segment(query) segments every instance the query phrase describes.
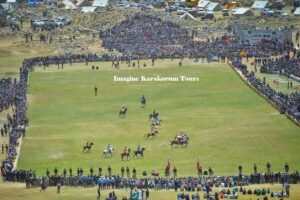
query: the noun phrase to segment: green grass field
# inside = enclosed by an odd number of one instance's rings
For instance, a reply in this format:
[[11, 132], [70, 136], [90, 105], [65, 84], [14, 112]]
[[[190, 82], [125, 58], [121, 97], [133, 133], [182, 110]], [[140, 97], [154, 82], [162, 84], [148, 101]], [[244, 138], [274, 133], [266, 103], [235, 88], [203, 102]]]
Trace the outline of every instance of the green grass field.
[[[179, 176], [196, 175], [196, 161], [198, 157], [202, 166], [206, 170], [210, 165], [217, 175], [237, 174], [237, 166], [242, 165], [244, 174], [252, 172], [254, 163], [258, 164], [258, 170], [264, 172], [266, 162], [270, 162], [274, 171], [282, 170], [285, 162], [289, 163], [292, 171], [299, 170], [300, 159], [297, 154], [300, 150], [298, 143], [300, 136], [300, 128], [277, 111], [261, 97], [244, 84], [240, 79], [226, 64], [196, 64], [185, 60], [182, 68], [177, 66], [178, 61], [157, 61], [155, 68], [128, 69], [126, 64], [121, 65], [121, 70], [113, 70], [110, 63], [95, 63], [100, 66], [100, 70], [96, 71], [91, 70], [92, 63], [87, 66], [83, 64], [77, 64], [72, 66], [66, 65], [64, 70], [58, 70], [55, 65], [45, 70], [39, 69], [30, 74], [28, 115], [30, 122], [22, 147], [18, 168], [35, 169], [40, 175], [44, 174], [47, 168], [52, 172], [56, 166], [61, 174], [64, 167], [76, 169], [81, 166], [87, 174], [90, 167], [96, 169], [101, 166], [106, 174], [109, 164], [114, 174], [120, 173], [121, 166], [135, 167], [139, 177], [144, 169], [149, 172], [156, 168], [162, 175], [169, 157], [172, 165], [177, 167]], [[122, 76], [178, 76], [182, 75], [199, 77], [199, 82], [134, 82], [126, 83], [113, 81], [113, 75]], [[149, 130], [148, 114], [155, 108], [160, 114], [163, 121], [156, 139], [145, 139], [143, 135]], [[145, 159], [132, 159], [128, 161], [121, 161], [120, 154], [126, 146], [134, 150], [139, 143], [146, 148]], [[171, 148], [169, 142], [179, 131], [186, 131], [191, 139], [187, 148]], [[101, 153], [107, 144], [111, 144], [117, 151], [112, 158], [102, 159]], [[87, 140], [95, 142], [91, 153], [82, 153], [82, 146]], [[126, 105], [129, 111], [125, 119], [118, 118], [118, 112], [121, 105]], [[140, 108], [140, 97], [143, 93], [146, 97], [148, 102], [146, 109]], [[98, 86], [98, 96], [94, 96], [94, 86]]]

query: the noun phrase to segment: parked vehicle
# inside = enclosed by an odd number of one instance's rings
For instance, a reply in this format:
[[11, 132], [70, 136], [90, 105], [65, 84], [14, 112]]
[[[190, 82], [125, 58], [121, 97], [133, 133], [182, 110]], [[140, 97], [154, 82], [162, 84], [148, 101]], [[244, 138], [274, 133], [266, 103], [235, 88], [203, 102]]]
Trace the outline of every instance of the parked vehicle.
[[288, 15], [288, 13], [286, 13], [280, 10], [275, 10], [274, 12], [274, 16], [279, 17], [287, 17]]
[[186, 11], [182, 9], [179, 9], [176, 11], [177, 15], [182, 15], [186, 13]]
[[205, 16], [206, 12], [203, 8], [198, 8], [197, 12], [197, 16], [199, 16], [200, 17]]
[[224, 16], [229, 16], [229, 9], [223, 9], [222, 14]]
[[35, 20], [31, 20], [31, 24], [34, 26], [43, 26], [49, 21], [46, 19], [33, 19]]
[[63, 26], [71, 24], [71, 20], [67, 18], [63, 17], [58, 17], [54, 19], [54, 23], [59, 26]]
[[214, 18], [214, 16], [212, 12], [207, 12], [205, 16], [201, 17], [202, 20], [213, 20]]

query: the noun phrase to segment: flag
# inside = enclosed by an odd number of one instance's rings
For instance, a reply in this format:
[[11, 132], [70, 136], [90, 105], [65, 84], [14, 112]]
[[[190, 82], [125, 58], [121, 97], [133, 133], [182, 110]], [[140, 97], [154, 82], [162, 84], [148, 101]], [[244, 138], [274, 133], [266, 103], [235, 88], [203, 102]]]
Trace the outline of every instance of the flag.
[[170, 162], [169, 158], [167, 164], [166, 169], [169, 170], [170, 170], [171, 164], [170, 166]]
[[241, 50], [239, 53], [241, 57], [242, 55], [242, 57], [246, 55], [246, 50]]

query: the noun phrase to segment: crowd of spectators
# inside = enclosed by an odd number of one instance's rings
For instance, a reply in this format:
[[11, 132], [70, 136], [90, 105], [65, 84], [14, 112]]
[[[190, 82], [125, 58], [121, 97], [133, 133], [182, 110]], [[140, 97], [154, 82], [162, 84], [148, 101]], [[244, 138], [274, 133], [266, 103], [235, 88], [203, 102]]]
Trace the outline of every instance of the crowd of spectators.
[[154, 58], [181, 58], [186, 57], [201, 58], [205, 58], [209, 61], [213, 60], [213, 58], [221, 59], [226, 57], [239, 56], [240, 52], [244, 51], [247, 57], [266, 55], [279, 55], [286, 51], [291, 49], [291, 44], [280, 42], [282, 41], [267, 40], [263, 40], [257, 43], [253, 44], [240, 39], [227, 36], [223, 36], [210, 41], [194, 41], [195, 31], [189, 31], [172, 22], [163, 21], [159, 18], [142, 14], [138, 14], [130, 18], [130, 16], [125, 20], [117, 24], [112, 28], [100, 33], [102, 40], [102, 46], [111, 50], [115, 49], [122, 53], [122, 55], [131, 59]]
[[264, 73], [278, 74], [283, 75], [289, 77], [292, 75], [295, 77], [296, 77], [300, 78], [300, 52], [298, 52], [297, 55], [296, 55], [292, 57], [288, 55], [283, 56], [279, 58], [275, 58], [265, 59], [264, 63], [261, 67], [261, 72]]
[[[289, 195], [289, 184], [300, 184], [300, 176], [298, 172], [290, 173], [284, 172], [272, 173], [253, 173], [249, 175], [237, 176], [216, 176], [180, 177], [149, 177], [139, 178], [127, 177], [116, 175], [103, 175], [99, 170], [99, 174], [82, 174], [80, 170], [75, 175], [71, 172], [65, 174], [65, 170], [60, 174], [56, 168], [52, 174], [50, 174], [48, 169], [45, 176], [39, 177], [34, 170], [15, 170], [6, 173], [5, 181], [10, 181], [26, 183], [26, 188], [37, 187], [42, 187], [44, 191], [48, 186], [55, 186], [88, 187], [98, 186], [99, 190], [106, 190], [123, 189], [127, 190], [140, 189], [153, 189], [154, 191], [163, 190], [173, 190], [178, 192], [178, 198], [181, 198], [184, 192], [195, 192], [194, 197], [196, 197], [198, 192], [202, 191], [208, 195], [212, 194], [213, 188], [219, 188], [220, 194], [226, 196], [235, 196], [238, 191], [237, 188], [240, 187], [240, 191], [244, 194], [251, 194], [264, 195], [267, 193], [275, 197], [281, 197], [284, 195]], [[282, 184], [286, 188], [284, 192], [277, 192], [266, 189], [247, 190], [243, 187], [255, 184], [266, 184], [264, 183], [275, 184]]]
[[164, 22], [159, 18], [155, 17], [145, 16], [141, 14], [138, 14], [133, 17], [120, 22], [114, 26], [114, 27], [103, 32], [101, 34], [103, 41], [102, 46], [110, 50], [115, 49], [123, 53], [123, 55], [131, 57], [139, 56], [144, 57], [163, 57], [167, 56], [167, 57], [171, 54], [176, 54], [178, 48], [175, 46], [180, 45], [192, 40], [191, 39], [188, 34], [188, 31], [179, 27], [180, 26], [171, 22]]
[[15, 94], [16, 83], [16, 79], [12, 80], [11, 78], [2, 78], [4, 79], [0, 79], [0, 112], [5, 109], [7, 109], [11, 106], [12, 106]]
[[[79, 54], [30, 58], [24, 60], [20, 72], [19, 80], [7, 78], [0, 80], [0, 109], [12, 108], [12, 116], [7, 116], [7, 126], [10, 126], [9, 135], [9, 142], [7, 156], [1, 167], [1, 172], [7, 181], [21, 180], [22, 181], [29, 177], [33, 180], [34, 173], [30, 173], [22, 170], [14, 170], [13, 163], [17, 156], [17, 148], [19, 144], [19, 138], [25, 135], [25, 128], [28, 124], [28, 120], [26, 116], [27, 88], [28, 74], [38, 66], [42, 66], [45, 68], [52, 64], [58, 65], [56, 66], [63, 68], [64, 64], [96, 62], [103, 61], [129, 61], [133, 59], [138, 59], [191, 58], [201, 59], [209, 62], [213, 60], [219, 61], [226, 59], [247, 78], [247, 81], [279, 108], [282, 113], [287, 113], [296, 120], [300, 122], [300, 93], [296, 92], [288, 95], [275, 91], [263, 81], [255, 77], [254, 73], [248, 71], [246, 66], [242, 62], [242, 56], [249, 57], [255, 57], [272, 55], [276, 56], [284, 53], [290, 51], [290, 45], [282, 43], [279, 41], [265, 40], [253, 45], [247, 43], [241, 40], [227, 36], [217, 38], [212, 41], [201, 41], [196, 42], [192, 40], [193, 34], [173, 23], [169, 22], [164, 22], [158, 18], [147, 16], [138, 15], [140, 14], [121, 22], [114, 27], [102, 33], [103, 46], [110, 49], [117, 49], [121, 54], [117, 56], [114, 54]], [[208, 179], [204, 181], [200, 178], [191, 178], [177, 179], [167, 178], [147, 179], [148, 186], [163, 188], [175, 187], [178, 181], [177, 187], [185, 187], [187, 190], [207, 183], [219, 184], [221, 180], [224, 184], [230, 184], [237, 185], [236, 177], [223, 177], [216, 179]], [[93, 176], [70, 176], [67, 183], [89, 184], [95, 184], [100, 178]], [[293, 63], [299, 62], [299, 58], [278, 58], [285, 63], [291, 63], [287, 69], [289, 73], [297, 75], [297, 68], [294, 69]], [[117, 180], [121, 180], [120, 183], [138, 186], [146, 181], [128, 179], [118, 179], [116, 175], [115, 184], [117, 184]], [[59, 176], [55, 175], [53, 180], [49, 175], [49, 184]], [[275, 61], [264, 61], [264, 66]], [[243, 180], [251, 180], [250, 177]]]
[[5, 146], [7, 154], [6, 158], [2, 164], [3, 168], [1, 168], [1, 172], [4, 173], [13, 169], [13, 164], [17, 156], [17, 148], [19, 144], [18, 140], [21, 136], [25, 134], [25, 125], [27, 120], [26, 116], [27, 84], [28, 72], [29, 74], [28, 67], [24, 66], [20, 68], [20, 78], [18, 82], [15, 78], [13, 82], [11, 79], [3, 79], [0, 81], [3, 85], [0, 90], [1, 91], [0, 96], [0, 103], [3, 107], [3, 109], [12, 108], [12, 117], [9, 113], [7, 116], [7, 121], [1, 129], [1, 136], [3, 131], [4, 135], [8, 137], [9, 144]]
[[248, 82], [254, 87], [262, 94], [266, 97], [279, 109], [282, 114], [287, 113], [295, 120], [299, 122], [300, 120], [300, 92], [295, 92], [288, 95], [281, 92], [277, 92], [262, 80], [261, 80], [255, 76], [254, 72], [249, 72], [247, 69], [246, 65], [242, 63], [242, 59], [237, 57], [232, 61], [232, 65], [237, 69], [239, 69], [242, 74], [246, 77]]

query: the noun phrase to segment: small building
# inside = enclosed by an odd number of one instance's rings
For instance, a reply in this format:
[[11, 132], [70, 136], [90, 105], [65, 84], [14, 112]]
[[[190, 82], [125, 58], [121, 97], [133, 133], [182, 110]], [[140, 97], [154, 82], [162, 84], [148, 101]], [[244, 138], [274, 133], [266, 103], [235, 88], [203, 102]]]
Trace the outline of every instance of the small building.
[[108, 0], [94, 0], [92, 6], [95, 7], [103, 7], [103, 8], [107, 6], [108, 4]]
[[293, 16], [300, 16], [300, 7], [296, 8], [296, 9], [293, 14], [295, 15]]
[[284, 42], [292, 42], [292, 30], [290, 29], [273, 29], [273, 30], [268, 28], [264, 29], [244, 28], [238, 28], [233, 31], [233, 32], [235, 36], [246, 41], [248, 41], [251, 43], [255, 43], [264, 39], [269, 40], [276, 40]]
[[214, 2], [211, 2], [207, 5], [206, 10], [211, 11], [218, 11], [222, 10], [222, 6], [218, 3]]
[[198, 2], [198, 6], [196, 7], [201, 8], [205, 9], [210, 3], [210, 1], [206, 0], [202, 0]]
[[15, 0], [7, 0], [6, 2], [8, 5], [9, 9], [13, 9], [16, 8], [17, 4], [17, 1]]
[[63, 4], [65, 9], [73, 10], [77, 9], [77, 6], [72, 2], [68, 0], [63, 0], [62, 3]]
[[191, 13], [185, 12], [181, 17], [180, 15], [180, 19], [189, 20], [195, 20], [195, 17], [190, 14]]
[[96, 11], [97, 7], [89, 6], [83, 6], [81, 12], [86, 13], [94, 13]]
[[241, 7], [236, 9], [235, 8], [232, 12], [232, 15], [235, 16], [253, 16], [254, 14], [252, 10], [249, 8]]
[[254, 1], [254, 2], [251, 8], [254, 9], [263, 9], [268, 7], [269, 6], [269, 2], [267, 1]]
[[230, 10], [238, 8], [237, 7], [237, 2], [228, 2], [225, 6], [225, 8]]

